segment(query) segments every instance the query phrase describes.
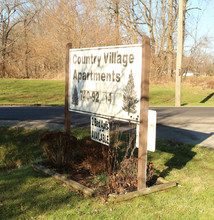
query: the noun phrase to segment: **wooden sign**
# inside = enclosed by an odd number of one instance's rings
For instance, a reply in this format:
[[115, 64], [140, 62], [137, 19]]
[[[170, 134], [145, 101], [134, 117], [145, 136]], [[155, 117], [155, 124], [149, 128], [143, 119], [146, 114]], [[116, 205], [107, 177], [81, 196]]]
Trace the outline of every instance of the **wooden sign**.
[[65, 132], [70, 134], [71, 115], [69, 111], [74, 111], [91, 114], [95, 114], [97, 116], [112, 117], [121, 120], [127, 120], [132, 122], [139, 123], [139, 138], [138, 161], [138, 191], [146, 187], [147, 150], [148, 120], [149, 92], [150, 51], [150, 40], [148, 37], [144, 37], [141, 45], [135, 45], [108, 47], [79, 49], [72, 49], [71, 43], [67, 45], [66, 54], [66, 62], [65, 113]]
[[70, 49], [69, 54], [69, 111], [75, 111], [119, 119], [120, 120], [127, 120], [135, 122], [140, 122], [140, 116], [141, 75], [142, 45], [136, 44], [138, 45], [129, 45], [105, 47], [78, 49]]

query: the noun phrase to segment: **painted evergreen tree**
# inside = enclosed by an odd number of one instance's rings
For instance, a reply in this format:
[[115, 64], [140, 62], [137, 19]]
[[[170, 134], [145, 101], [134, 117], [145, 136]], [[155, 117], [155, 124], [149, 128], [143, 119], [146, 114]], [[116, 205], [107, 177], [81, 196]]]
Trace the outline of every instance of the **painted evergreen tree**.
[[131, 70], [131, 73], [129, 75], [129, 79], [127, 84], [125, 88], [125, 90], [123, 96], [123, 105], [122, 109], [127, 112], [128, 112], [128, 116], [131, 112], [133, 114], [137, 112], [136, 109], [136, 103], [138, 103], [137, 95], [134, 89], [135, 88], [133, 74]]
[[77, 87], [75, 85], [74, 91], [72, 97], [72, 104], [74, 105], [78, 105], [79, 98], [78, 97]]

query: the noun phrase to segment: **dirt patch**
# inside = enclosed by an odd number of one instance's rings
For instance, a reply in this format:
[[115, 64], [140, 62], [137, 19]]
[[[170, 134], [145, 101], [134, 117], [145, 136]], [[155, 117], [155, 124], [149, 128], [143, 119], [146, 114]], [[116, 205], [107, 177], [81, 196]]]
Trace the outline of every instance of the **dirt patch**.
[[41, 139], [41, 143], [46, 154], [48, 158], [48, 161], [42, 162], [40, 164], [59, 173], [65, 175], [69, 179], [73, 180], [87, 187], [95, 190], [99, 194], [104, 194], [107, 190], [107, 184], [108, 174], [111, 173], [111, 149], [109, 147], [93, 141], [89, 137], [82, 140], [77, 140], [77, 138], [73, 136], [69, 136], [61, 132], [50, 132]]
[[[106, 195], [114, 193], [117, 194], [123, 194], [128, 192], [137, 191], [137, 170], [138, 158], [123, 158], [123, 160], [119, 160], [118, 152], [112, 147], [101, 144], [93, 141], [89, 138], [86, 138], [82, 140], [77, 140], [77, 138], [73, 136], [69, 136], [61, 132], [53, 132], [45, 135], [41, 140], [41, 142], [49, 160], [40, 164], [60, 174], [64, 175], [69, 179], [73, 180], [95, 191], [97, 195]], [[147, 165], [147, 185], [150, 186], [155, 184], [155, 179], [152, 174], [153, 170], [153, 162]]]
[[[55, 172], [62, 175], [66, 177], [67, 180], [71, 180], [76, 181], [76, 182], [93, 190], [94, 191], [96, 196], [108, 197], [107, 196], [107, 186], [103, 181], [102, 175], [95, 175], [90, 172], [90, 170], [84, 167], [79, 166], [75, 168], [71, 168], [67, 169], [63, 168], [55, 167], [51, 162], [47, 161], [42, 161], [44, 162], [40, 162], [37, 164], [44, 166], [44, 167], [54, 171]], [[82, 193], [81, 191], [78, 192]]]

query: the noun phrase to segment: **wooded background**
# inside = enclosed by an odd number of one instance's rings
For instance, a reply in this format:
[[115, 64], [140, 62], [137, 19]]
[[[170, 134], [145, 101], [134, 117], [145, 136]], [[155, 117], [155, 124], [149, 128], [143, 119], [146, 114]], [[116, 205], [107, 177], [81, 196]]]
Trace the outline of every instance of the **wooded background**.
[[[141, 43], [143, 35], [150, 36], [152, 53], [151, 66], [151, 77], [156, 77], [162, 75], [166, 75], [174, 78], [175, 72], [178, 8], [178, 0], [1, 0], [0, 11], [0, 78], [49, 78], [64, 79], [65, 48], [67, 43], [72, 43], [73, 48], [79, 48], [103, 46]], [[210, 39], [205, 36], [197, 40], [197, 19], [195, 20], [196, 24], [196, 29], [191, 34], [188, 30], [188, 22], [192, 20], [190, 10], [200, 10], [200, 8], [191, 8], [191, 0], [184, 0], [184, 5], [183, 12], [185, 17], [184, 22], [185, 31], [184, 36], [184, 41], [188, 35], [191, 35], [193, 44], [189, 51], [188, 55], [184, 56], [183, 72], [187, 72], [191, 71], [195, 74], [208, 75], [214, 75], [214, 57], [208, 52], [209, 43]]]

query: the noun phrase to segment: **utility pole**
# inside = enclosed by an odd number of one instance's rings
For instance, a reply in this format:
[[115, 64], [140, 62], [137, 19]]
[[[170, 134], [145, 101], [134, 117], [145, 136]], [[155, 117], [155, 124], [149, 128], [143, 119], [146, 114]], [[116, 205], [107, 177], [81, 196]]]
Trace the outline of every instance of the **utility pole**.
[[175, 106], [177, 107], [181, 106], [181, 84], [182, 70], [182, 66], [183, 48], [183, 22], [184, 18], [183, 5], [183, 0], [179, 0], [179, 7], [178, 24], [178, 28], [177, 51], [176, 68], [176, 77], [175, 94]]

